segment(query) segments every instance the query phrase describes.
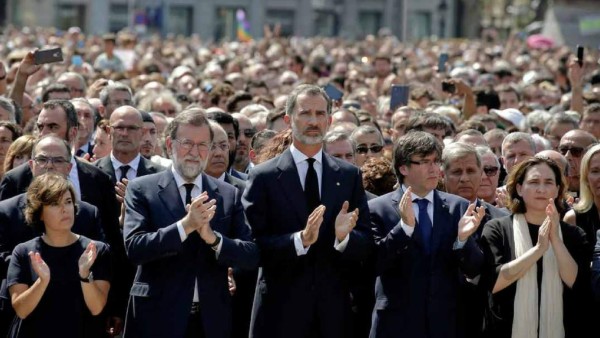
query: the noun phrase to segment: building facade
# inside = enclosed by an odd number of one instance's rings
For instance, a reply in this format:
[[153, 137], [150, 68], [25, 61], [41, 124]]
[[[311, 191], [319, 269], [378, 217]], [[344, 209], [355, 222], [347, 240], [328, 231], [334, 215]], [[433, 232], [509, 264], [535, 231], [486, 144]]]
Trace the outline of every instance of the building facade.
[[360, 38], [368, 34], [376, 34], [381, 28], [386, 28], [401, 39], [413, 40], [434, 35], [446, 37], [457, 36], [456, 12], [458, 0], [43, 0], [6, 0], [6, 22], [21, 26], [52, 26], [65, 29], [71, 26], [80, 26], [86, 33], [99, 34], [134, 26], [145, 30], [188, 35], [194, 33], [207, 40], [235, 39], [236, 23], [236, 13], [238, 9], [244, 10], [250, 26], [250, 34], [254, 37], [262, 37], [264, 25], [280, 24], [282, 35], [309, 36], [339, 36], [347, 38]]

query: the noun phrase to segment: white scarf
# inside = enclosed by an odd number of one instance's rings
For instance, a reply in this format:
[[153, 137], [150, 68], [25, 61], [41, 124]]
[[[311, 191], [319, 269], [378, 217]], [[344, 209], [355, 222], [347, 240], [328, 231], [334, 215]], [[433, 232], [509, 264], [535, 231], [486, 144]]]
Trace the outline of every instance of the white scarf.
[[[516, 292], [514, 303], [514, 314], [512, 330], [512, 338], [538, 338], [537, 331], [539, 323], [539, 338], [563, 338], [565, 335], [563, 323], [563, 287], [558, 268], [558, 264], [551, 245], [543, 256], [543, 270], [540, 310], [538, 314], [538, 296], [537, 263], [531, 266], [524, 276], [517, 281]], [[517, 258], [521, 256], [533, 246], [524, 214], [514, 214], [513, 223], [515, 254]], [[562, 233], [559, 226], [559, 235], [562, 239]]]

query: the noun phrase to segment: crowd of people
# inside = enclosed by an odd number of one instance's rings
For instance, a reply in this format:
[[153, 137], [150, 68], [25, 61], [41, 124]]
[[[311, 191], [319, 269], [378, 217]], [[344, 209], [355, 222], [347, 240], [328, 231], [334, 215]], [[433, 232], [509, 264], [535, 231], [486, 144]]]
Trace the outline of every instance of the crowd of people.
[[[479, 40], [448, 40], [402, 43], [387, 33], [354, 41], [326, 38], [283, 38], [265, 28], [265, 37], [257, 41], [208, 43], [194, 37], [142, 37], [129, 32], [88, 37], [77, 26], [65, 31], [8, 27], [4, 31], [0, 63], [0, 335], [14, 337], [299, 337], [402, 337], [419, 338], [598, 337], [593, 321], [600, 312], [600, 54], [589, 48], [580, 59], [566, 46], [532, 46], [515, 34], [503, 39], [488, 33]], [[61, 46], [64, 61], [36, 65], [36, 51]], [[408, 88], [408, 97], [398, 100], [392, 87]]]

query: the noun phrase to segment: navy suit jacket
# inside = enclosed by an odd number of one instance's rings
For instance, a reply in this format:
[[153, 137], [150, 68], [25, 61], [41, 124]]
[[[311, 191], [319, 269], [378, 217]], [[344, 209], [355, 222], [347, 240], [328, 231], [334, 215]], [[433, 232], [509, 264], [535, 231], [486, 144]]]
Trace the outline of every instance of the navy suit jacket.
[[205, 336], [209, 338], [229, 337], [231, 333], [231, 297], [228, 290], [227, 267], [256, 268], [259, 256], [256, 245], [252, 242], [251, 230], [245, 221], [239, 193], [235, 187], [209, 177], [203, 174], [202, 189], [208, 192], [209, 198], [217, 201], [216, 213], [210, 223], [211, 227], [222, 235], [222, 248], [217, 259], [214, 251], [200, 237], [195, 231], [182, 243], [176, 224], [186, 215], [177, 185], [171, 170], [145, 176], [129, 182], [125, 199], [126, 209], [124, 225], [124, 235], [128, 257], [138, 269], [131, 289], [125, 328], [125, 337], [156, 337], [175, 338], [184, 336], [193, 300], [195, 280], [198, 282], [199, 299]]
[[[305, 196], [292, 155], [288, 149], [279, 156], [254, 167], [250, 172], [243, 200], [245, 211], [261, 252], [261, 269], [257, 286], [251, 324], [253, 337], [301, 337], [307, 335], [305, 325], [319, 316], [320, 320], [329, 332], [320, 331], [322, 335], [331, 338], [347, 336], [350, 318], [350, 298], [348, 286], [349, 272], [367, 255], [372, 243], [366, 197], [362, 185], [360, 170], [323, 152], [321, 203], [326, 207], [317, 242], [310, 246], [307, 254], [298, 256], [294, 244], [294, 233], [304, 229], [311, 210], [307, 210]], [[355, 228], [350, 232], [348, 245], [342, 253], [334, 249], [335, 235], [334, 221], [346, 199], [350, 203], [349, 211], [359, 208], [359, 218]]]
[[420, 232], [417, 225], [411, 237], [407, 236], [400, 224], [400, 214], [398, 205], [404, 193], [400, 189], [369, 201], [372, 224], [378, 249], [377, 258], [376, 302], [373, 314], [373, 325], [371, 329], [371, 337], [449, 338], [457, 337], [457, 309], [459, 305], [459, 286], [463, 274], [472, 277], [479, 275], [483, 260], [483, 255], [472, 235], [461, 250], [453, 250], [453, 246], [457, 239], [458, 223], [468, 207], [468, 202], [463, 198], [435, 190], [431, 246], [432, 254], [427, 256], [424, 252]]
[[[137, 170], [136, 177], [139, 177], [163, 171], [166, 168], [149, 160], [140, 155], [140, 161]], [[110, 154], [94, 162], [94, 166], [99, 168], [109, 176], [114, 184], [116, 184], [117, 179], [111, 159]]]

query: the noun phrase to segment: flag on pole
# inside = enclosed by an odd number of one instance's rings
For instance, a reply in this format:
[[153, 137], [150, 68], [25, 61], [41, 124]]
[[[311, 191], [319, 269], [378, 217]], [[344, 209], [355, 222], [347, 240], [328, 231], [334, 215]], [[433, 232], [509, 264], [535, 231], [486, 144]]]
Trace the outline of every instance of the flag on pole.
[[237, 37], [239, 41], [243, 42], [247, 42], [252, 40], [252, 38], [250, 34], [250, 27], [249, 23], [246, 19], [245, 13], [243, 9], [239, 9], [236, 11], [237, 27]]

